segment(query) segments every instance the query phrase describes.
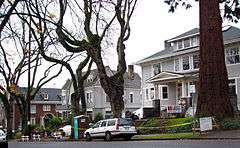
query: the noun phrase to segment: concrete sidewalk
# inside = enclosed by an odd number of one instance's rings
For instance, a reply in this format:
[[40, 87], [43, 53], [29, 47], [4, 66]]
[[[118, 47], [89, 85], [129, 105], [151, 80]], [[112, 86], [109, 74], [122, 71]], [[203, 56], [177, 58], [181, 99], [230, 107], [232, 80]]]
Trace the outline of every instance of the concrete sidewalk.
[[200, 135], [200, 138], [215, 139], [240, 139], [240, 130], [223, 130], [219, 131], [214, 131], [203, 133]]

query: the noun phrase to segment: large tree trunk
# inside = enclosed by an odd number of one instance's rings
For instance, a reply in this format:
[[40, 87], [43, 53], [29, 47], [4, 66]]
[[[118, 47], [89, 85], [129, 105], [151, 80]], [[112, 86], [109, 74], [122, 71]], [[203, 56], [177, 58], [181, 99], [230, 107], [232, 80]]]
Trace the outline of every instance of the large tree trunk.
[[2, 100], [4, 107], [5, 114], [7, 121], [7, 139], [12, 139], [13, 137], [12, 131], [13, 115], [13, 107], [11, 102], [9, 101], [11, 100], [8, 100], [6, 92], [5, 94], [0, 94], [0, 96]]
[[79, 101], [80, 100], [79, 96], [77, 92], [75, 92], [71, 94], [71, 108], [73, 115], [73, 117], [78, 116], [80, 112]]
[[228, 93], [228, 79], [226, 67], [225, 63], [224, 50], [222, 31], [222, 22], [220, 14], [219, 5], [219, 0], [200, 0], [200, 60], [199, 83], [199, 92], [197, 106], [197, 116], [209, 116], [224, 117], [233, 116], [233, 108], [232, 108]]
[[79, 84], [79, 96], [81, 101], [81, 105], [82, 111], [81, 109], [82, 114], [84, 114], [85, 116], [86, 112], [86, 109], [87, 105], [86, 107], [85, 93], [84, 88], [84, 84], [82, 83], [83, 84]]

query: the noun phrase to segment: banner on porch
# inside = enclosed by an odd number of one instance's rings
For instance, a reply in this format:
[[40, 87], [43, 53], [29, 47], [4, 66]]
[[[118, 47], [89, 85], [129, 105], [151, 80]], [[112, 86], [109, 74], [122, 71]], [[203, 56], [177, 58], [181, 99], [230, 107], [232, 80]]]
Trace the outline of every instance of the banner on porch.
[[180, 105], [170, 105], [168, 106], [167, 107], [167, 113], [181, 113], [182, 111], [182, 109]]

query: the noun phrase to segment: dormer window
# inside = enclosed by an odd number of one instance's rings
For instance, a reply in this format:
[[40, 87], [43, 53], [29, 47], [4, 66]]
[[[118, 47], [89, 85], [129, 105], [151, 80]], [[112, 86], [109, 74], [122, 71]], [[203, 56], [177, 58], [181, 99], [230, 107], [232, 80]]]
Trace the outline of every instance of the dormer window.
[[184, 48], [186, 48], [190, 47], [190, 38], [186, 39], [184, 41]]
[[48, 94], [47, 93], [43, 93], [43, 98], [44, 100], [48, 100]]
[[171, 44], [175, 50], [179, 50], [188, 48], [197, 46], [198, 44], [199, 46], [199, 37], [197, 36], [193, 36], [195, 37], [184, 38], [186, 39], [181, 39], [177, 41], [176, 41]]
[[156, 63], [158, 64], [153, 64], [153, 74], [154, 76], [160, 73], [161, 73], [161, 63]]
[[89, 75], [87, 79], [87, 82], [92, 82], [93, 80], [93, 76], [91, 75]]

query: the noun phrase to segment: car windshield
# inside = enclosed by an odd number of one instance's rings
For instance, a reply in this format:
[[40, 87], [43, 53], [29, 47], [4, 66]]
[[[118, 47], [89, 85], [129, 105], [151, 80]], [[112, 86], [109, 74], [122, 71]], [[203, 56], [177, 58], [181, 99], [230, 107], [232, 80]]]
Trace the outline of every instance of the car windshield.
[[120, 118], [119, 123], [120, 126], [132, 126], [133, 124], [133, 120], [130, 118]]

